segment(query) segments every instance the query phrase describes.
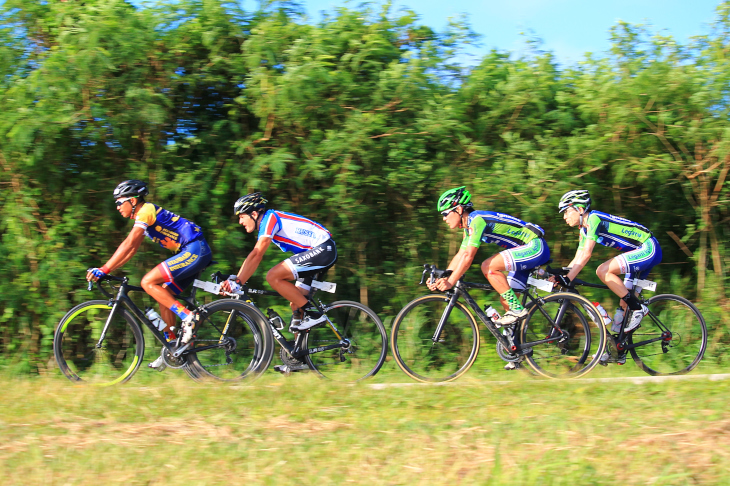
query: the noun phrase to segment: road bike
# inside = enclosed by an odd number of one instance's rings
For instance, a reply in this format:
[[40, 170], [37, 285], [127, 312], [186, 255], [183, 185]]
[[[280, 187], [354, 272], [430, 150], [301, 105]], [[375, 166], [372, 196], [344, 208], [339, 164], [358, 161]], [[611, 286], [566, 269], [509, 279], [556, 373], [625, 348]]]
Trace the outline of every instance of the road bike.
[[[328, 304], [313, 298], [318, 289], [334, 293], [337, 284], [317, 280], [322, 277], [318, 274], [312, 282], [310, 293], [306, 296], [310, 304], [326, 316], [326, 322], [301, 332], [292, 332], [295, 336], [293, 340], [288, 340], [282, 332], [286, 326], [282, 317], [271, 308], [267, 309], [267, 318], [252, 299], [252, 295], [268, 295], [281, 297], [277, 292], [243, 287], [238, 294], [225, 294], [244, 304], [266, 322], [268, 332], [280, 346], [280, 356], [284, 364], [283, 372], [299, 371], [305, 368], [313, 371], [319, 375], [337, 381], [352, 382], [368, 378], [376, 374], [385, 362], [388, 347], [386, 330], [376, 313], [361, 303], [343, 300]], [[220, 293], [220, 283], [225, 277], [219, 273], [213, 276], [213, 282], [194, 281], [194, 285], [210, 293]], [[272, 346], [269, 356], [265, 357], [264, 361], [270, 363], [274, 353]]]
[[[642, 291], [656, 291], [657, 283], [649, 280], [635, 278], [632, 282], [633, 289], [641, 303], [649, 309], [638, 328], [628, 332], [624, 331], [632, 313], [626, 310], [619, 332], [609, 332], [607, 351], [600, 363], [604, 365], [611, 363], [625, 364], [627, 352], [642, 370], [651, 375], [675, 375], [687, 373], [695, 368], [702, 359], [707, 348], [708, 335], [705, 320], [697, 307], [684, 297], [672, 294], [661, 294], [646, 298], [642, 295]], [[576, 278], [566, 290], [577, 293], [580, 286], [602, 289], [609, 289], [606, 285], [587, 282]], [[553, 273], [567, 274], [567, 269], [558, 270], [548, 269]]]
[[[396, 362], [405, 373], [417, 381], [428, 382], [452, 381], [466, 373], [475, 362], [480, 348], [480, 334], [475, 315], [481, 321], [497, 341], [497, 353], [502, 360], [519, 365], [526, 362], [537, 375], [553, 378], [583, 376], [596, 366], [606, 346], [606, 331], [597, 309], [588, 299], [576, 293], [564, 292], [541, 296], [537, 290], [551, 291], [553, 284], [535, 277], [534, 273], [528, 279], [528, 287], [522, 293], [522, 303], [528, 310], [527, 316], [513, 326], [500, 327], [490, 319], [468, 292], [474, 289], [493, 291], [492, 285], [465, 282], [461, 278], [454, 287], [445, 293], [426, 295], [413, 300], [403, 308], [394, 320], [391, 337], [392, 352]], [[426, 264], [420, 282], [428, 275], [433, 283], [437, 278], [448, 277], [451, 273]]]
[[[268, 368], [273, 344], [265, 321], [241, 302], [225, 298], [201, 306], [196, 300], [194, 287], [189, 297], [178, 297], [189, 309], [199, 313], [201, 319], [196, 327], [194, 340], [187, 344], [181, 344], [181, 332], [176, 340], [169, 342], [130, 297], [129, 292], [145, 292], [141, 287], [131, 285], [128, 278], [108, 275], [98, 280], [97, 287], [109, 300], [93, 300], [76, 305], [59, 321], [54, 338], [54, 354], [61, 372], [73, 382], [105, 386], [123, 383], [131, 379], [143, 361], [145, 345], [142, 323], [162, 346], [161, 354], [168, 368], [181, 368], [192, 378], [198, 380], [209, 378], [227, 381], [236, 381], [256, 378]], [[105, 290], [103, 284], [107, 285], [110, 291]], [[87, 289], [93, 289], [90, 281]]]

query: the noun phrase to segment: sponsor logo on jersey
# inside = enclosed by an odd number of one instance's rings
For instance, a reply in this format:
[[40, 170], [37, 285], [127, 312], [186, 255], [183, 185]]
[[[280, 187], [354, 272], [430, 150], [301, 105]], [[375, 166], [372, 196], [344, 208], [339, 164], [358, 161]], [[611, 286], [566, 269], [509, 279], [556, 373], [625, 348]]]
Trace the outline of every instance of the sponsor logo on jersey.
[[313, 238], [315, 237], [315, 233], [313, 231], [302, 228], [296, 228], [295, 233], [304, 236], [308, 237]]
[[637, 238], [642, 236], [642, 232], [639, 231], [632, 228], [622, 228], [620, 231], [621, 234], [627, 237], [632, 237]]

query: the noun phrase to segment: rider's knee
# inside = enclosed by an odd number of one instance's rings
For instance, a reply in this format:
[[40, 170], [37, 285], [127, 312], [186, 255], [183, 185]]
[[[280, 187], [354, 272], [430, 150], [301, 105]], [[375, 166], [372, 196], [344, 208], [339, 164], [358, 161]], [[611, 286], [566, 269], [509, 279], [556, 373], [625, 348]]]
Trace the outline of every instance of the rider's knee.
[[146, 290], [150, 288], [154, 285], [152, 281], [152, 279], [149, 274], [146, 274], [142, 279], [140, 283], [141, 287]]
[[609, 266], [605, 264], [601, 264], [596, 270], [596, 274], [601, 281], [605, 281], [607, 274], [608, 276], [609, 270]]

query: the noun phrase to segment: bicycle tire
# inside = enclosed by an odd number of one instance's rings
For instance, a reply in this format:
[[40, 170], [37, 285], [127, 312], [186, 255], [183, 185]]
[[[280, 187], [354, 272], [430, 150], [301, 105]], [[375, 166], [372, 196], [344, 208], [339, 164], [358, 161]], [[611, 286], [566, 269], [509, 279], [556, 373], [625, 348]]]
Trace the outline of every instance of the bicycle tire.
[[413, 300], [402, 309], [394, 320], [391, 337], [391, 347], [393, 356], [397, 364], [409, 377], [421, 382], [445, 382], [454, 380], [466, 373], [474, 363], [478, 354], [480, 345], [480, 335], [477, 323], [469, 308], [462, 302], [456, 302], [442, 330], [442, 334], [437, 342], [433, 343], [433, 336], [443, 313], [451, 299], [445, 295], [426, 295]]
[[635, 363], [644, 371], [652, 376], [685, 374], [695, 368], [703, 357], [707, 347], [707, 328], [702, 314], [688, 299], [672, 294], [661, 294], [651, 297], [648, 301], [649, 314], [645, 316], [639, 328], [630, 334], [627, 341], [631, 345], [635, 340], [639, 342], [661, 336], [662, 331], [654, 320], [658, 320], [672, 332], [672, 339], [666, 343], [659, 341], [631, 349], [630, 353]]
[[[267, 369], [273, 358], [273, 337], [264, 316], [253, 305], [234, 299], [221, 299], [205, 305], [201, 313], [202, 319], [196, 330], [193, 350], [187, 354], [187, 366], [183, 368], [191, 378], [199, 381], [209, 379], [224, 381], [239, 381], [256, 379]], [[222, 342], [224, 338], [229, 344], [225, 346], [196, 351], [195, 347], [202, 348]]]
[[568, 305], [559, 326], [570, 334], [568, 339], [561, 342], [554, 341], [533, 346], [531, 355], [525, 355], [525, 360], [533, 371], [538, 375], [549, 378], [573, 378], [582, 376], [594, 369], [605, 350], [606, 342], [606, 330], [600, 315], [591, 302], [586, 298], [574, 293], [563, 292], [551, 294], [543, 298], [539, 306], [533, 301], [528, 306], [528, 316], [520, 323], [519, 342], [524, 343], [545, 339], [550, 336], [553, 329], [552, 325], [541, 311], [540, 306], [553, 320], [557, 320], [558, 312], [563, 305]]
[[107, 330], [102, 346], [97, 347], [101, 333], [112, 310], [107, 300], [94, 300], [77, 305], [66, 314], [58, 324], [54, 337], [54, 356], [61, 371], [70, 381], [100, 386], [108, 386], [127, 382], [139, 368], [144, 356], [144, 340], [142, 330], [137, 322], [128, 310], [120, 306]]
[[[347, 349], [342, 347], [306, 355], [306, 361], [310, 368], [325, 378], [341, 382], [355, 382], [372, 377], [380, 370], [386, 359], [388, 346], [386, 330], [382, 322], [375, 312], [363, 304], [352, 301], [337, 301], [325, 307], [326, 314], [344, 338], [350, 341], [350, 345]], [[339, 343], [340, 341], [328, 324], [310, 329], [303, 342], [303, 346], [310, 350]]]

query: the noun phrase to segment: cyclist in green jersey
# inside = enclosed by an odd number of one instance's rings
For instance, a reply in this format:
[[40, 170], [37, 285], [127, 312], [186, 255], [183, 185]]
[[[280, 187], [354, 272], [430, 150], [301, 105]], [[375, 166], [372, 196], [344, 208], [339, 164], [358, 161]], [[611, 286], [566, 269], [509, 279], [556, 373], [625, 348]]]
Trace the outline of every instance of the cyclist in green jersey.
[[[559, 203], [559, 210], [570, 227], [579, 227], [580, 232], [578, 249], [575, 256], [569, 265], [571, 271], [565, 276], [551, 277], [566, 287], [580, 272], [590, 259], [596, 243], [625, 252], [601, 264], [596, 271], [597, 275], [620, 299], [612, 328], [613, 332], [619, 332], [627, 305], [633, 313], [630, 320], [624, 330], [628, 332], [636, 329], [648, 311], [639, 301], [631, 290], [634, 277], [645, 278], [653, 267], [662, 261], [662, 251], [658, 241], [646, 227], [627, 219], [598, 211], [590, 211], [591, 199], [589, 192], [585, 190], [572, 190], [563, 195]], [[625, 273], [624, 281], [618, 276]]]
[[500, 300], [506, 312], [496, 323], [502, 326], [512, 325], [527, 315], [527, 310], [522, 306], [513, 289], [520, 291], [525, 289], [527, 280], [531, 271], [549, 260], [550, 251], [543, 237], [545, 232], [538, 226], [524, 221], [504, 213], [489, 211], [477, 211], [473, 208], [470, 192], [463, 186], [445, 192], [440, 196], [437, 207], [447, 225], [452, 229], [464, 228], [464, 236], [461, 247], [448, 266], [452, 273], [448, 278], [442, 278], [427, 284], [430, 290], [446, 291], [455, 285], [472, 263], [481, 243], [494, 243], [507, 249], [490, 257], [482, 263], [481, 270], [489, 282], [500, 295]]

